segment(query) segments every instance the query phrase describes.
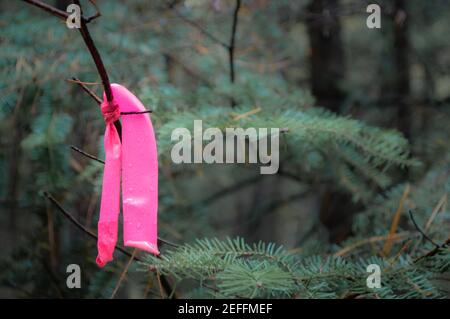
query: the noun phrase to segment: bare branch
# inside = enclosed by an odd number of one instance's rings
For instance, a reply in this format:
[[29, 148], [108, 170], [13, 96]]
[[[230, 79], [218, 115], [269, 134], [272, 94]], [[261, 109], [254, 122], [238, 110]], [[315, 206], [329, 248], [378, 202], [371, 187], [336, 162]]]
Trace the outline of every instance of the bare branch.
[[172, 10], [174, 14], [184, 22], [190, 25], [198, 30], [204, 35], [212, 41], [222, 46], [226, 49], [228, 49], [228, 44], [219, 39], [201, 26], [197, 23], [196, 22], [189, 19], [178, 11], [173, 3], [168, 3], [168, 7]]
[[[82, 231], [87, 234], [91, 237], [96, 240], [98, 239], [98, 236], [93, 232], [88, 229], [77, 220], [74, 216], [64, 209], [61, 205], [50, 193], [46, 192], [44, 192], [44, 196], [49, 200], [50, 200], [55, 207], [57, 207], [60, 212], [71, 222], [78, 228]], [[130, 257], [131, 257], [131, 254], [123, 247], [119, 245], [116, 245], [115, 248], [122, 253]], [[137, 257], [133, 257], [139, 261], [143, 261], [143, 260]]]
[[95, 100], [97, 104], [101, 104], [102, 100], [90, 89], [84, 84], [85, 83], [81, 81], [77, 78], [73, 77], [67, 81], [78, 84], [83, 90], [87, 93]]
[[154, 111], [150, 110], [147, 110], [143, 111], [134, 111], [124, 112], [120, 112], [121, 115], [131, 115], [142, 114], [151, 113]]
[[110, 295], [110, 299], [114, 299], [115, 296], [120, 287], [121, 284], [127, 273], [130, 266], [136, 255], [137, 251], [137, 249], [135, 248], [126, 266], [122, 272], [119, 279], [111, 296]]
[[[64, 209], [60, 203], [48, 192], [44, 192], [44, 196], [49, 200], [50, 200], [52, 204], [56, 206], [61, 213], [78, 228], [87, 234], [93, 239], [98, 240], [98, 236], [93, 232], [88, 229], [79, 222], [74, 216]], [[129, 253], [125, 248], [119, 245], [116, 245], [115, 248], [122, 253], [128, 256], [132, 260], [134, 260], [145, 263], [145, 261], [134, 254]], [[162, 284], [167, 293], [172, 291], [171, 285], [166, 277], [161, 277]], [[172, 294], [173, 298], [177, 298], [175, 294]], [[167, 241], [162, 241], [158, 238], [162, 243]], [[173, 245], [175, 244], [170, 244]]]
[[96, 161], [102, 164], [104, 164], [106, 163], [102, 160], [82, 150], [75, 146], [71, 145], [70, 148], [75, 151], [83, 155], [84, 156]]
[[418, 225], [415, 220], [414, 215], [413, 217], [413, 213], [410, 209], [409, 211], [409, 215], [411, 220], [413, 224], [417, 230], [422, 236], [425, 239], [431, 243], [438, 248], [441, 246], [435, 242], [427, 235], [426, 234]]
[[421, 256], [414, 260], [414, 263], [416, 263], [425, 258], [431, 257], [439, 253], [443, 247], [444, 248], [450, 245], [450, 237], [448, 237], [445, 242], [427, 253]]
[[68, 13], [57, 8], [47, 4], [41, 1], [37, 0], [22, 0], [24, 1], [35, 6], [40, 8], [49, 13], [61, 19], [66, 20], [69, 16], [69, 14]]
[[[113, 96], [110, 84], [110, 81], [102, 59], [96, 46], [91, 36], [85, 20], [83, 18], [81, 21], [81, 26], [79, 29], [81, 35], [93, 59], [97, 69], [102, 81], [106, 97], [109, 102], [113, 101]], [[79, 0], [75, 0], [75, 3], [81, 7]]]
[[232, 29], [230, 41], [230, 43], [228, 47], [229, 53], [230, 75], [230, 79], [231, 83], [234, 83], [235, 79], [234, 57], [235, 44], [236, 32], [237, 32], [238, 16], [241, 5], [241, 0], [236, 0], [236, 4], [233, 16]]
[[[73, 78], [68, 80], [70, 82], [78, 84], [81, 88], [93, 98], [96, 102], [96, 103], [101, 104], [102, 102], [102, 100], [90, 89], [85, 85], [85, 83], [74, 77]], [[119, 114], [124, 115], [143, 114], [148, 113], [152, 113], [152, 110], [146, 110], [144, 111], [138, 111], [122, 112]]]
[[[231, 84], [234, 84], [235, 80], [235, 43], [237, 28], [238, 20], [238, 16], [241, 5], [241, 0], [236, 0], [236, 4], [233, 15], [232, 28], [230, 40], [230, 43], [228, 47], [229, 64], [230, 74], [230, 80]], [[231, 100], [231, 105], [233, 108], [236, 106], [236, 102], [233, 97]]]
[[86, 23], [88, 23], [101, 16], [101, 13], [95, 1], [96, 0], [89, 0], [90, 3], [95, 7], [96, 11], [96, 12], [93, 16], [86, 18]]
[[[46, 3], [42, 1], [38, 0], [21, 0], [42, 9], [47, 12], [63, 20], [67, 20], [68, 16], [69, 18], [69, 13], [66, 12]], [[88, 18], [82, 17], [81, 16], [81, 21], [84, 21], [85, 23], [89, 23], [95, 19], [101, 16], [101, 14], [97, 6], [94, 1], [90, 1], [94, 6], [96, 9], [96, 13], [92, 16]]]
[[[106, 97], [109, 102], [113, 101], [113, 96], [108, 75], [98, 50], [90, 34], [89, 30], [87, 26], [88, 21], [82, 16], [81, 19], [81, 25], [79, 29], [81, 35], [92, 57], [95, 64], [100, 77], [102, 81], [103, 86]], [[67, 19], [69, 14], [45, 3], [38, 0], [22, 0], [28, 3], [36, 6], [58, 17], [63, 19]], [[120, 136], [121, 136], [121, 126], [120, 121], [115, 121], [114, 124]], [[81, 7], [79, 0], [75, 0], [74, 3]]]

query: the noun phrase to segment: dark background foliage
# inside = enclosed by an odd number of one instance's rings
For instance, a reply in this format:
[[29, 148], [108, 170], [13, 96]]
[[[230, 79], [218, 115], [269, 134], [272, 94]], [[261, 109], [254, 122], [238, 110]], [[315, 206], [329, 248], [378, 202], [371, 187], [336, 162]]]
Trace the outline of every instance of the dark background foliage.
[[[150, 108], [157, 135], [160, 160], [159, 236], [181, 245], [194, 242], [198, 238], [244, 237], [247, 243], [272, 242], [285, 246], [286, 260], [272, 247], [249, 247], [236, 243], [202, 241], [184, 251], [162, 244], [165, 261], [149, 260], [140, 252], [138, 257], [147, 261], [143, 264], [135, 263], [123, 274], [130, 257], [116, 251], [114, 262], [99, 270], [95, 264], [96, 241], [75, 227], [43, 193], [48, 192], [85, 228], [96, 232], [101, 181], [102, 165], [70, 149], [70, 144], [103, 159], [102, 135], [105, 127], [98, 105], [76, 84], [66, 81], [73, 77], [98, 84], [88, 86], [101, 96], [100, 77], [79, 33], [60, 20], [22, 1], [0, 1], [0, 220], [0, 297], [110, 297], [116, 287], [115, 296], [136, 298], [161, 296], [160, 285], [178, 283], [175, 295], [189, 297], [217, 295], [338, 298], [356, 295], [371, 297], [443, 297], [448, 291], [449, 250], [416, 269], [409, 261], [434, 250], [433, 244], [421, 236], [407, 212], [412, 211], [419, 227], [440, 245], [448, 238], [450, 229], [448, 205], [449, 178], [450, 30], [450, 0], [376, 0], [382, 9], [382, 29], [366, 28], [366, 6], [374, 1], [338, 0], [303, 0], [295, 1], [241, 0], [218, 0], [130, 1], [95, 1], [102, 15], [88, 24], [112, 82], [124, 84]], [[170, 159], [171, 131], [177, 127], [192, 127], [193, 119], [202, 119], [208, 127], [281, 127], [289, 130], [280, 137], [280, 170], [275, 176], [260, 175], [258, 165], [173, 164]], [[366, 291], [349, 278], [358, 278], [359, 264], [344, 264], [339, 255], [388, 265], [389, 288], [378, 294]], [[66, 288], [66, 266], [75, 263], [82, 267], [82, 289]], [[327, 271], [329, 278], [306, 286], [303, 278]], [[90, 1], [82, 1], [85, 17], [97, 12]], [[64, 10], [71, 1], [50, 0], [46, 2]], [[241, 256], [260, 256], [247, 262], [229, 256], [232, 251]], [[213, 287], [199, 287], [197, 279], [213, 281]], [[389, 233], [400, 236], [396, 241], [381, 238]], [[150, 263], [159, 271], [144, 271]], [[397, 275], [406, 268], [407, 278]], [[270, 261], [259, 262], [263, 255]]]

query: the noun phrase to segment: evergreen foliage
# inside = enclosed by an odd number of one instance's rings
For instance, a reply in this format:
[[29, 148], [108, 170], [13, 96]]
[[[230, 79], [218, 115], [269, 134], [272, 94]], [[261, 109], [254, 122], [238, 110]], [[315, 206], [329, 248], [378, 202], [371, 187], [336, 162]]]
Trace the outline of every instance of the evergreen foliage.
[[[392, 56], [392, 25], [380, 32], [367, 32], [364, 13], [358, 12], [360, 1], [342, 0], [343, 42], [347, 60], [345, 81], [339, 83], [346, 95], [338, 115], [318, 103], [307, 87], [311, 54], [304, 17], [309, 1], [243, 1], [236, 37], [235, 82], [230, 82], [227, 49], [222, 46], [229, 40], [234, 1], [176, 1], [173, 9], [164, 1], [98, 1], [102, 16], [88, 24], [112, 81], [129, 87], [149, 107], [157, 136], [160, 165], [159, 222], [160, 236], [180, 244], [177, 248], [162, 244], [161, 258], [139, 254], [140, 261], [127, 270], [130, 278], [121, 284], [130, 290], [119, 289], [119, 296], [160, 297], [159, 286], [161, 274], [168, 278], [174, 290], [162, 296], [246, 298], [449, 298], [450, 264], [448, 195], [450, 190], [449, 123], [449, 59], [447, 1], [408, 1], [411, 18], [411, 93], [409, 97], [412, 133], [407, 137], [396, 128], [397, 103], [386, 103], [393, 65]], [[115, 262], [100, 270], [95, 266], [96, 242], [72, 227], [42, 195], [43, 191], [51, 192], [87, 229], [95, 231], [103, 165], [73, 152], [69, 146], [76, 146], [102, 159], [104, 123], [98, 106], [75, 84], [65, 81], [73, 77], [98, 84], [88, 86], [101, 96], [98, 74], [78, 32], [65, 27], [64, 23], [25, 3], [16, 1], [0, 3], [0, 221], [6, 242], [0, 263], [0, 293], [24, 297], [111, 297], [129, 257], [116, 252]], [[203, 120], [203, 127], [286, 128], [280, 137], [280, 172], [275, 176], [261, 176], [254, 165], [174, 165], [170, 159], [172, 130], [183, 126], [191, 131], [195, 120]], [[316, 202], [324, 203], [324, 192], [349, 196], [358, 213], [351, 217], [351, 232], [340, 243], [330, 243]], [[67, 263], [80, 264], [83, 270], [82, 289], [68, 290], [65, 285]], [[368, 264], [378, 264], [381, 269], [381, 288], [371, 289], [366, 284]], [[87, 1], [82, 1], [88, 15], [95, 11]], [[348, 205], [337, 201], [341, 211], [351, 210]], [[391, 11], [391, 2], [379, 1]]]
[[[329, 256], [294, 254], [275, 244], [266, 244], [262, 242], [250, 245], [240, 238], [226, 240], [210, 239], [197, 240], [194, 244], [186, 244], [174, 250], [165, 251], [161, 259], [149, 257], [146, 262], [146, 270], [150, 269], [173, 277], [179, 280], [188, 278], [197, 280], [216, 297], [275, 298], [291, 297], [304, 298], [438, 298], [446, 295], [432, 282], [450, 268], [450, 248], [443, 248], [434, 256], [415, 262], [411, 256], [394, 256], [390, 258], [372, 257], [362, 258], [358, 256], [350, 258], [335, 256]], [[368, 274], [366, 269], [371, 263], [381, 266], [382, 287], [375, 289], [368, 288], [366, 282]], [[215, 286], [210, 286], [211, 281]]]

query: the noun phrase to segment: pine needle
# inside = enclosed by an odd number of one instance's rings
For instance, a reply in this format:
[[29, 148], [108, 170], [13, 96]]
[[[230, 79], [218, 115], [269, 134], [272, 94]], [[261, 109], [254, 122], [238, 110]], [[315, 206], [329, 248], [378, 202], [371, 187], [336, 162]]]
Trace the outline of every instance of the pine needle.
[[383, 256], [388, 256], [392, 248], [394, 235], [397, 231], [400, 218], [401, 214], [403, 210], [404, 203], [410, 191], [410, 186], [411, 185], [407, 184], [404, 191], [393, 219], [391, 225], [389, 234], [390, 238], [386, 241], [383, 248], [382, 253]]
[[351, 251], [367, 244], [383, 241], [390, 240], [394, 241], [399, 240], [401, 240], [409, 236], [411, 234], [408, 232], [402, 232], [402, 233], [391, 235], [391, 234], [383, 236], [376, 236], [365, 239], [343, 248], [334, 254], [335, 257], [341, 257], [346, 255]]

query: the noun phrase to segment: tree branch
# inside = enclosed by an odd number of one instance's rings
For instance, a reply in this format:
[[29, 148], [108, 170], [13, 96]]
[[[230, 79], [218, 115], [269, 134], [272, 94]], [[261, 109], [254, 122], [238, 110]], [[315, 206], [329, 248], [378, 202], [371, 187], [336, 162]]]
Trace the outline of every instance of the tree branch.
[[[74, 77], [71, 77], [73, 78], [67, 81], [78, 84], [85, 92], [93, 98], [96, 103], [101, 104], [102, 102], [102, 100], [90, 89], [85, 85], [85, 83]], [[152, 110], [146, 110], [144, 111], [136, 111], [124, 112], [120, 112], [121, 115], [130, 115], [137, 114], [152, 113]]]
[[[43, 194], [58, 209], [69, 221], [82, 231], [88, 235], [92, 238], [96, 240], [98, 240], [98, 236], [93, 232], [88, 229], [83, 225], [72, 215], [62, 207], [60, 203], [49, 193], [45, 191]], [[119, 245], [116, 245], [115, 248], [122, 253], [130, 257], [132, 256], [125, 248]], [[140, 261], [144, 261], [138, 257], [134, 257], [135, 260]]]
[[[79, 229], [90, 236], [92, 238], [98, 241], [98, 236], [93, 232], [88, 229], [79, 222], [74, 216], [64, 209], [60, 203], [48, 192], [44, 191], [44, 195], [52, 204], [56, 206], [61, 213]], [[137, 256], [133, 253], [128, 252], [125, 248], [119, 245], [116, 245], [115, 248], [122, 253], [130, 258], [130, 260], [134, 260], [145, 263], [145, 261]], [[161, 277], [162, 284], [168, 296], [172, 290], [171, 285], [165, 277]], [[163, 243], [179, 246], [171, 243], [164, 240], [160, 240], [159, 238], [157, 239]], [[175, 294], [173, 294], [173, 297], [176, 298]]]
[[75, 151], [83, 155], [84, 156], [96, 161], [102, 164], [105, 164], [105, 161], [102, 160], [97, 157], [86, 152], [73, 145], [71, 145], [70, 148]]
[[425, 239], [431, 243], [437, 248], [441, 247], [440, 246], [440, 245], [433, 241], [418, 225], [415, 220], [414, 215], [413, 217], [413, 213], [410, 209], [409, 211], [409, 215], [412, 222], [414, 226], [417, 230], [422, 236]]
[[101, 13], [96, 3], [95, 4], [95, 0], [89, 0], [90, 3], [95, 7], [96, 11], [96, 13], [90, 17], [89, 17], [85, 19], [86, 23], [88, 23], [97, 18], [101, 16]]
[[236, 4], [233, 16], [232, 29], [230, 40], [230, 43], [228, 47], [229, 55], [230, 75], [230, 79], [231, 83], [234, 83], [235, 79], [234, 55], [235, 47], [235, 42], [237, 29], [238, 19], [238, 15], [240, 8], [241, 4], [241, 0], [236, 0]]
[[[90, 34], [87, 24], [91, 19], [89, 21], [83, 17], [82, 12], [81, 6], [79, 0], [73, 1], [80, 7], [81, 11], [81, 23], [79, 31], [92, 57], [97, 69], [99, 75], [101, 79], [106, 97], [109, 102], [113, 101], [113, 96], [108, 75], [98, 50]], [[62, 19], [66, 19], [70, 16], [65, 12], [38, 0], [21, 0], [26, 2], [42, 9]], [[121, 136], [121, 126], [120, 121], [116, 121], [114, 124], [120, 136]]]
[[[97, 13], [88, 19], [84, 18], [83, 15], [80, 17], [81, 23], [79, 30], [82, 37], [93, 59], [102, 82], [107, 101], [111, 102], [114, 100], [108, 75], [102, 59], [98, 50], [90, 34], [87, 24], [88, 23], [100, 15], [100, 14], [97, 8]], [[94, 239], [98, 239], [97, 235], [86, 228], [81, 224], [69, 213], [48, 193], [44, 191], [44, 194], [59, 210], [67, 218], [76, 226]], [[70, 16], [65, 12], [38, 0], [22, 0], [24, 1], [46, 11], [59, 18], [65, 20]], [[119, 251], [133, 259], [140, 261], [144, 261], [143, 260], [131, 254], [122, 247], [117, 245], [115, 246]], [[166, 293], [171, 292], [172, 289], [170, 284], [165, 277], [161, 278]], [[86, 92], [87, 92], [93, 97], [97, 96], [80, 82], [78, 82]], [[121, 136], [121, 125], [118, 119], [114, 124], [120, 136]], [[176, 247], [177, 245], [158, 238], [160, 242]], [[81, 8], [79, 0], [75, 0], [74, 2]], [[97, 103], [101, 102], [100, 98], [95, 98]]]
[[[81, 26], [79, 29], [81, 35], [93, 59], [96, 66], [98, 72], [101, 78], [107, 100], [109, 102], [113, 101], [113, 96], [110, 84], [110, 81], [102, 59], [96, 46], [91, 36], [88, 28], [85, 19], [81, 19]], [[74, 3], [81, 7], [79, 0], [75, 0]]]
[[[241, 5], [241, 0], [236, 0], [236, 3], [233, 16], [232, 27], [231, 35], [230, 39], [230, 43], [228, 47], [229, 64], [230, 74], [230, 80], [231, 84], [234, 84], [235, 80], [235, 41], [236, 37], [238, 20], [238, 16]], [[236, 106], [236, 102], [233, 97], [231, 100], [231, 106], [234, 107]]]
[[78, 84], [86, 93], [94, 99], [96, 103], [100, 105], [102, 102], [102, 100], [90, 89], [81, 81], [77, 78], [75, 77], [73, 77], [69, 80], [67, 81]]
[[[66, 12], [48, 4], [39, 0], [22, 0], [37, 7], [42, 9], [47, 12], [63, 20], [67, 20], [68, 16], [70, 15]], [[95, 2], [91, 0], [89, 0], [96, 10], [96, 13], [92, 16], [87, 18], [83, 17], [79, 17], [82, 19], [79, 19], [85, 22], [85, 23], [89, 23], [95, 19], [101, 16], [101, 14]]]
[[47, 12], [61, 19], [66, 20], [69, 16], [69, 14], [68, 13], [57, 8], [47, 4], [41, 1], [37, 0], [22, 0], [37, 7], [42, 9]]
[[168, 5], [169, 9], [173, 11], [174, 14], [184, 22], [190, 25], [198, 30], [204, 35], [212, 41], [220, 45], [226, 49], [228, 49], [228, 45], [226, 43], [219, 39], [194, 21], [191, 20], [186, 17], [177, 10], [174, 3], [168, 3]]
[[[176, 16], [186, 23], [199, 30], [201, 33], [214, 42], [220, 45], [227, 50], [228, 54], [230, 75], [229, 74], [231, 84], [235, 83], [235, 42], [237, 30], [238, 18], [239, 11], [241, 7], [241, 0], [236, 0], [236, 3], [233, 14], [232, 27], [231, 33], [230, 40], [229, 44], [225, 43], [209, 32], [200, 25], [186, 17], [177, 10], [175, 6], [176, 1], [168, 2], [168, 8], [173, 11]], [[236, 106], [236, 101], [231, 97], [231, 106], [234, 107]]]
[[113, 292], [111, 296], [110, 295], [110, 299], [114, 299], [115, 296], [120, 287], [122, 282], [125, 277], [127, 272], [128, 272], [129, 267], [130, 267], [133, 260], [134, 259], [137, 252], [137, 249], [135, 248], [127, 264], [121, 274]]
[[441, 251], [441, 249], [449, 245], [450, 245], [450, 237], [448, 237], [445, 242], [441, 245], [437, 247], [434, 248], [434, 249], [423, 255], [414, 260], [414, 263], [416, 263], [425, 258], [431, 257], [437, 254]]

